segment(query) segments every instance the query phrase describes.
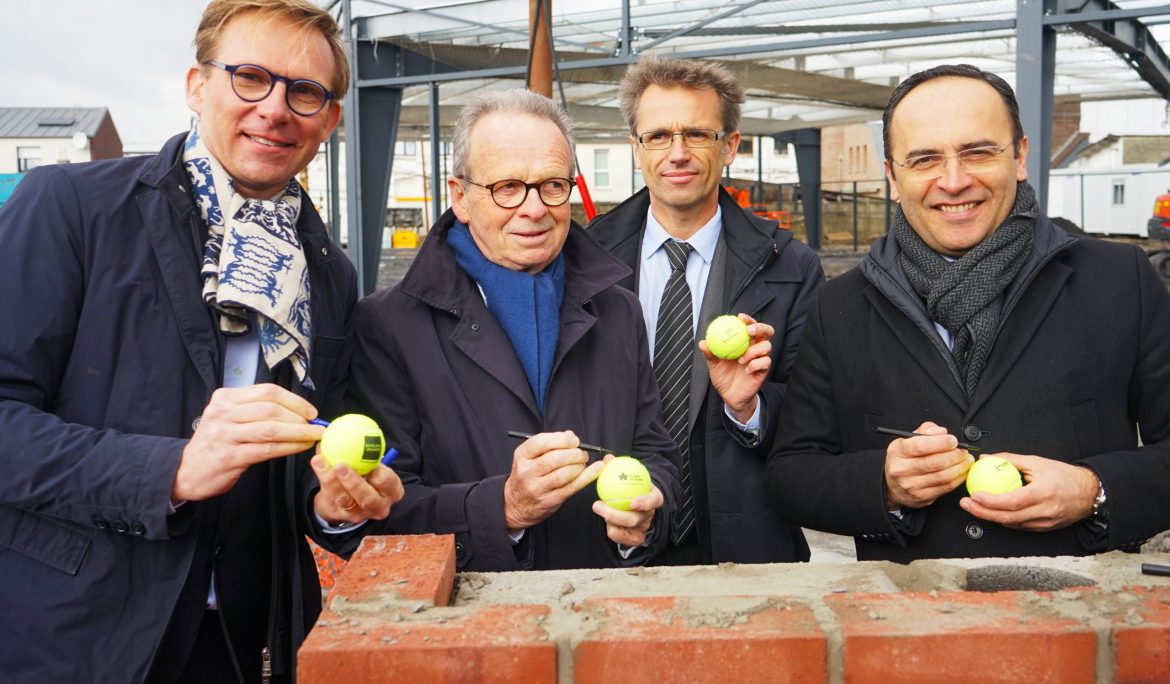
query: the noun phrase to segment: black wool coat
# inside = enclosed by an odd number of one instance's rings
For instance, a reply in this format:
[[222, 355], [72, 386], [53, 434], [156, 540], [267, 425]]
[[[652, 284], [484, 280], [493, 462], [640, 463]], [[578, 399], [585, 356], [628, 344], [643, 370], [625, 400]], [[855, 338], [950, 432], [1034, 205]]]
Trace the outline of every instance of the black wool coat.
[[[1133, 549], [1152, 535], [1170, 527], [1170, 294], [1139, 248], [1091, 239], [1072, 239], [1041, 216], [1037, 219], [1032, 256], [1006, 294], [1001, 326], [973, 398], [966, 400], [944, 345], [898, 265], [896, 241], [888, 236], [877, 242], [861, 266], [825, 285], [808, 319], [776, 445], [768, 466], [769, 492], [784, 515], [803, 526], [855, 537], [858, 558], [908, 562], [919, 558], [1051, 555], [1084, 555], [1101, 549]], [[985, 450], [1032, 454], [1088, 467], [1098, 475], [1107, 492], [1110, 517], [1107, 541], [1097, 549], [1085, 521], [1045, 533], [1015, 530], [975, 518], [958, 507], [964, 486], [911, 513], [912, 525], [897, 524], [887, 512], [883, 470], [885, 449], [891, 438], [874, 432], [877, 425], [912, 430], [927, 419]]]
[[[759, 391], [763, 400], [758, 437], [740, 431], [725, 414], [723, 401], [707, 379], [701, 407], [690, 433], [690, 458], [702, 461], [706, 491], [697, 498], [700, 540], [715, 562], [761, 563], [809, 560], [809, 550], [801, 529], [783, 520], [777, 507], [767, 499], [764, 484], [766, 458], [775, 437], [779, 417], [786, 408], [788, 382], [807, 313], [824, 278], [816, 252], [778, 228], [776, 222], [748, 214], [720, 188], [724, 243], [727, 249], [727, 272], [720, 312], [745, 313], [774, 327], [771, 372]], [[635, 272], [619, 281], [623, 287], [636, 292], [640, 251], [650, 199], [648, 191], [644, 189], [613, 210], [589, 224], [588, 234]]]
[[[622, 566], [645, 561], [667, 541], [673, 509], [679, 498], [677, 449], [659, 420], [659, 398], [650, 365], [639, 303], [630, 293], [613, 285], [629, 272], [597, 246], [577, 225], [571, 227], [564, 247], [566, 274], [558, 343], [542, 416], [511, 342], [486, 305], [477, 284], [457, 264], [445, 236], [456, 219], [449, 209], [432, 229], [405, 279], [393, 288], [370, 295], [359, 302], [349, 398], [350, 406], [371, 416], [385, 429], [388, 443], [401, 453], [392, 465], [405, 483], [405, 497], [382, 523], [369, 523], [367, 532], [455, 534], [459, 571], [490, 571]], [[604, 521], [590, 510], [598, 495], [592, 484], [571, 497], [550, 518], [526, 531], [519, 547], [512, 544], [505, 525], [503, 490], [519, 440], [506, 435], [509, 430], [534, 433], [572, 429], [581, 440], [642, 458], [666, 500], [653, 522], [653, 543], [623, 560], [606, 536]]]

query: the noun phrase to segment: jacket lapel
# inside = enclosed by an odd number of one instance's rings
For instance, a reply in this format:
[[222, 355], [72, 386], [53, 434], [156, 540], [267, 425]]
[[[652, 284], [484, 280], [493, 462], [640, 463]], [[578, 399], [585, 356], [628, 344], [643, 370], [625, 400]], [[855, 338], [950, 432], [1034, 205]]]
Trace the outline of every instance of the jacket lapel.
[[173, 138], [151, 167], [143, 175], [141, 180], [150, 187], [136, 197], [146, 231], [150, 240], [184, 345], [193, 364], [210, 391], [217, 387], [218, 347], [214, 325], [209, 325], [210, 311], [202, 299], [199, 272], [198, 218], [187, 191], [182, 167], [174, 164], [167, 170], [166, 163], [177, 159], [178, 147]]
[[[632, 276], [627, 264], [620, 263], [576, 224], [571, 224], [563, 251], [566, 259], [566, 280], [560, 315], [560, 327], [557, 349], [552, 371], [554, 377], [561, 362], [570, 351], [596, 324], [597, 318], [588, 307], [593, 296], [615, 285], [628, 281], [633, 287]], [[637, 239], [632, 244], [637, 245]]]
[[1071, 269], [1060, 263], [1051, 263], [1040, 271], [1032, 282], [1025, 285], [1027, 291], [1011, 311], [1006, 312], [1007, 317], [998, 332], [988, 359], [988, 364], [980, 377], [970, 409], [971, 414], [975, 413], [1005, 379], [1023, 352], [1027, 348], [1053, 306], [1071, 274]]
[[[914, 322], [875, 287], [869, 285], [864, 289], [864, 293], [874, 311], [891, 332], [891, 337], [904, 347], [907, 356], [920, 366], [923, 373], [943, 391], [961, 411], [968, 405], [965, 394], [955, 380], [952, 372], [936, 346]], [[899, 358], [900, 354], [890, 354], [890, 358]]]
[[775, 257], [777, 236], [768, 235], [754, 225], [745, 213], [721, 187], [719, 202], [722, 210], [722, 239], [727, 247], [725, 288], [723, 313], [747, 313], [753, 317], [775, 298], [772, 290], [763, 286], [762, 279], [752, 277], [763, 266], [766, 260]]
[[[538, 421], [541, 415], [522, 366], [506, 333], [488, 309], [476, 287], [468, 296], [459, 310], [460, 318], [449, 338], [452, 344], [489, 375], [520, 400]], [[455, 276], [467, 278], [460, 270]]]

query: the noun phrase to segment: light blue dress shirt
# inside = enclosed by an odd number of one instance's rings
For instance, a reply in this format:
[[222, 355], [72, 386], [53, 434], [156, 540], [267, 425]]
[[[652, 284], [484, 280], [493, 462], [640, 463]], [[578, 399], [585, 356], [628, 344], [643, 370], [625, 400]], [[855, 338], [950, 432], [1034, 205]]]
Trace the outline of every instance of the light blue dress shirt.
[[[643, 310], [651, 359], [654, 355], [657, 321], [662, 295], [671, 272], [670, 262], [662, 243], [669, 239], [674, 239], [656, 219], [648, 208], [644, 235], [640, 251], [641, 261], [638, 271], [638, 296]], [[700, 313], [709, 274], [722, 228], [722, 209], [718, 206], [715, 215], [685, 241], [693, 248], [689, 256], [686, 269], [686, 280], [692, 295], [693, 330], [697, 340], [701, 334], [698, 330]], [[747, 423], [739, 423], [724, 404], [725, 414], [742, 430], [758, 434], [762, 401], [758, 396], [755, 411]]]

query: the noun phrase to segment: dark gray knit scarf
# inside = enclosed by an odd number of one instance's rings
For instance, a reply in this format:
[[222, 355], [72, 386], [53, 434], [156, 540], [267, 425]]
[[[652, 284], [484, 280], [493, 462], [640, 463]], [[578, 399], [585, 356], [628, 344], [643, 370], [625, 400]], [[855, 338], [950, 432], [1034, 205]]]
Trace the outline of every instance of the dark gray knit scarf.
[[967, 397], [971, 397], [985, 366], [999, 326], [1005, 291], [1024, 265], [1032, 251], [1034, 222], [1038, 209], [1034, 191], [1027, 182], [1017, 184], [1016, 201], [1009, 216], [994, 232], [956, 261], [949, 262], [928, 247], [907, 222], [900, 206], [892, 221], [892, 232], [900, 248], [900, 264], [912, 286], [925, 301], [929, 317], [950, 331], [953, 337], [952, 356], [959, 370]]

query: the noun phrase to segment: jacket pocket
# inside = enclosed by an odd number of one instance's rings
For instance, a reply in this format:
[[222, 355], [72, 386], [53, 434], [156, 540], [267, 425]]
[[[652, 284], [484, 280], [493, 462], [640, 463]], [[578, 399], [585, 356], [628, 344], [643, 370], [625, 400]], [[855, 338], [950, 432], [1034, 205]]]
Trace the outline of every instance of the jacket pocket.
[[0, 506], [0, 546], [21, 554], [59, 571], [72, 575], [77, 575], [92, 543], [92, 537], [73, 527], [36, 514], [5, 506]]

